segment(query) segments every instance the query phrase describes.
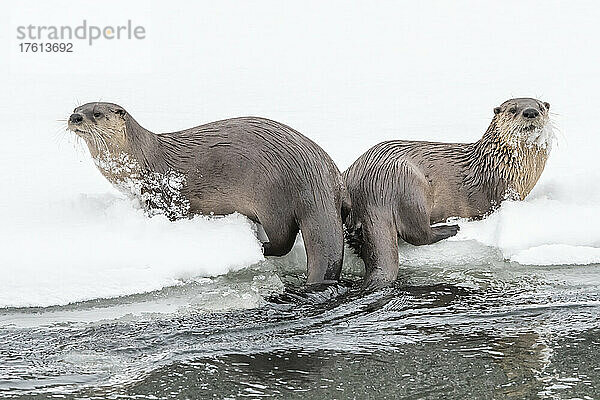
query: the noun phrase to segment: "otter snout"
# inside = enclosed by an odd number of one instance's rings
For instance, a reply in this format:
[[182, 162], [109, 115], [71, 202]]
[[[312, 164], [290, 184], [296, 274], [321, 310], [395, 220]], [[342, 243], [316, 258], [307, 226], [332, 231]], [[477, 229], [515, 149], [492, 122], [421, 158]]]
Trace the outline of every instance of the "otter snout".
[[532, 119], [538, 117], [540, 114], [541, 113], [537, 110], [533, 108], [527, 108], [522, 112], [523, 116], [523, 117]]
[[70, 116], [69, 121], [70, 123], [77, 124], [81, 123], [83, 121], [83, 117], [81, 114], [75, 113]]

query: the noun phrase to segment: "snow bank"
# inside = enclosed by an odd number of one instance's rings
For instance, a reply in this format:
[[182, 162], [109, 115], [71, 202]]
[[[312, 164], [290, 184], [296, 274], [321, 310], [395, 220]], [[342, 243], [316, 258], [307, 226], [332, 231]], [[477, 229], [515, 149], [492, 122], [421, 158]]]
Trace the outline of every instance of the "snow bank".
[[157, 290], [167, 286], [176, 285], [189, 278], [215, 276], [253, 264], [262, 259], [260, 242], [256, 239], [252, 225], [245, 217], [236, 214], [221, 218], [197, 217], [191, 220], [171, 222], [163, 216], [147, 217], [129, 201], [111, 194], [87, 195], [82, 194], [70, 200], [52, 202], [29, 213], [0, 231], [0, 297], [0, 307], [49, 306], [100, 298], [115, 297]]
[[556, 172], [538, 184], [528, 198], [521, 202], [509, 201], [503, 203], [500, 209], [484, 220], [471, 222], [460, 222], [461, 230], [454, 240], [475, 240], [486, 245], [499, 248], [506, 259], [527, 265], [583, 265], [600, 263], [600, 215], [599, 211], [600, 195], [597, 182], [600, 182], [600, 171], [565, 173]]

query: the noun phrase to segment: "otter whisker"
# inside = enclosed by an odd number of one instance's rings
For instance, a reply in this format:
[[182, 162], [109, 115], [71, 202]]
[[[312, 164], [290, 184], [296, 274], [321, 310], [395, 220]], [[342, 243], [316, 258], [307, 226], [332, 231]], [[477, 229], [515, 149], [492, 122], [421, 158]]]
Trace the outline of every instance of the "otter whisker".
[[567, 139], [566, 137], [555, 121], [551, 119], [549, 119], [547, 123], [546, 128], [552, 136], [555, 141], [557, 146], [560, 146], [562, 142], [563, 143], [567, 144]]
[[82, 138], [79, 136], [77, 136], [74, 145], [75, 149], [76, 147], [77, 152], [80, 157], [84, 155], [85, 153], [84, 147], [82, 142]]
[[106, 136], [106, 139], [110, 140], [110, 137], [103, 132], [102, 130], [95, 127], [94, 129], [97, 136], [104, 148], [103, 149], [104, 151], [109, 152], [109, 147], [105, 139]]
[[104, 148], [104, 151], [108, 153], [109, 152], [109, 148], [107, 143], [102, 134], [101, 134], [98, 136]]
[[66, 131], [61, 129], [62, 128], [57, 128], [53, 134], [52, 133], [53, 140], [56, 144], [59, 149], [61, 145], [67, 135], [65, 134], [67, 133]]
[[94, 145], [95, 149], [99, 152], [101, 150], [99, 144], [97, 135], [93, 127], [92, 128], [91, 126], [89, 131], [91, 135]]

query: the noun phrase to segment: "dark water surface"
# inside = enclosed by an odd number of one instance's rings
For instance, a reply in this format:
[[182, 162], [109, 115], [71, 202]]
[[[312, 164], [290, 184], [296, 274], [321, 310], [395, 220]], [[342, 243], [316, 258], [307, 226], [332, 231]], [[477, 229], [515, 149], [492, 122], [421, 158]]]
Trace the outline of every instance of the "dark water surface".
[[[356, 290], [361, 268], [355, 257], [347, 257], [346, 286], [317, 295], [295, 295], [303, 279], [301, 254], [270, 260], [238, 272], [211, 279], [203, 279], [148, 294], [48, 308], [8, 309], [0, 310], [0, 397], [47, 398], [313, 398], [383, 398], [431, 399], [501, 398], [600, 399], [600, 265], [549, 267], [524, 266], [505, 262], [495, 249], [463, 243], [463, 255], [454, 262], [433, 263], [427, 254], [404, 260], [399, 282], [393, 288], [365, 296]], [[289, 292], [281, 294], [283, 280]]]

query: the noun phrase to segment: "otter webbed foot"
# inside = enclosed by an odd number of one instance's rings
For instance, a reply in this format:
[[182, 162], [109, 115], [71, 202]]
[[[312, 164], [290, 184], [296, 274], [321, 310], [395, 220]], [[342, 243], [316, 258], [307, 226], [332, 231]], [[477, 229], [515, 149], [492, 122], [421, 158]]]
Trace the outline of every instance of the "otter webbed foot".
[[279, 304], [327, 304], [348, 294], [350, 289], [350, 284], [336, 281], [330, 281], [317, 284], [307, 285], [303, 287], [286, 287], [283, 293], [271, 296], [268, 299], [269, 302]]
[[432, 227], [428, 226], [424, 226], [405, 232], [400, 235], [401, 238], [408, 243], [416, 246], [429, 245], [450, 237], [456, 235], [459, 229], [459, 225], [442, 225]]

